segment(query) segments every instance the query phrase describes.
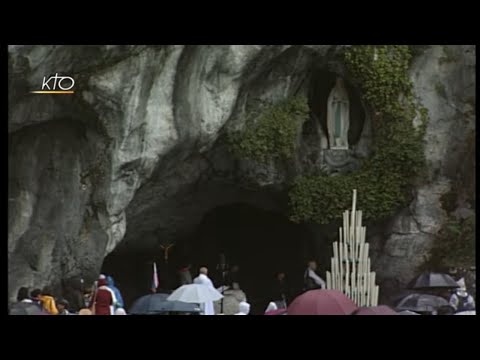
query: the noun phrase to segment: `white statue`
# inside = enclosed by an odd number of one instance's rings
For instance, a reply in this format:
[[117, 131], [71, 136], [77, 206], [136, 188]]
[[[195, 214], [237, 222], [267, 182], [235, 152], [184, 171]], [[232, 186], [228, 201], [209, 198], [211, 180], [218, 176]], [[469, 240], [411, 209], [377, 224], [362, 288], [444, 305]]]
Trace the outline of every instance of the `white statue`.
[[349, 104], [348, 95], [341, 78], [337, 78], [336, 84], [329, 95], [327, 105], [327, 120], [328, 134], [330, 149], [348, 149], [349, 110]]

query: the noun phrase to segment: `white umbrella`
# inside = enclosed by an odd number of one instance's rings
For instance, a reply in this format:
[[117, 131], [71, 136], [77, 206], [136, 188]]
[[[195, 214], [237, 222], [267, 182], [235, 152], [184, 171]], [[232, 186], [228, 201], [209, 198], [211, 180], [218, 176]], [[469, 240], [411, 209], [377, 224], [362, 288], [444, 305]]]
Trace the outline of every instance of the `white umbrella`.
[[173, 292], [166, 300], [173, 301], [179, 301], [189, 303], [204, 303], [212, 301], [216, 301], [224, 297], [220, 292], [215, 289], [205, 285], [199, 284], [188, 284], [180, 287]]
[[476, 315], [476, 311], [475, 310], [473, 311], [465, 311], [456, 313], [453, 315]]

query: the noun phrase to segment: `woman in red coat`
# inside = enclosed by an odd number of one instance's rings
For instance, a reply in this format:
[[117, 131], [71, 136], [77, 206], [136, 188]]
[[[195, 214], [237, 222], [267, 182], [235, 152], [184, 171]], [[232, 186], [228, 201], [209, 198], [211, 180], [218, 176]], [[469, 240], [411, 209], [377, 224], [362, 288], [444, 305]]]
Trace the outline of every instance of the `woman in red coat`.
[[106, 279], [98, 279], [98, 288], [94, 294], [94, 315], [112, 315], [112, 311], [115, 301], [113, 293], [107, 286]]

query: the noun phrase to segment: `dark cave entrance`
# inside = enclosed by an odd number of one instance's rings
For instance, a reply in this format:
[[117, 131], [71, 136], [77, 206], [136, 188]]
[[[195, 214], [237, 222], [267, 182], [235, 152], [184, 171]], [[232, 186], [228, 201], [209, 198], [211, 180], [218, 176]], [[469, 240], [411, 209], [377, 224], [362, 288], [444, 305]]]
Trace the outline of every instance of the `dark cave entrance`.
[[185, 263], [192, 263], [192, 276], [196, 277], [199, 266], [208, 266], [209, 275], [217, 288], [222, 282], [221, 272], [217, 270], [221, 252], [225, 254], [227, 264], [240, 266], [240, 284], [252, 306], [252, 313], [262, 313], [270, 299], [271, 289], [276, 272], [284, 271], [293, 293], [301, 292], [302, 278], [305, 262], [313, 252], [312, 244], [313, 235], [306, 226], [292, 223], [282, 214], [265, 210], [249, 205], [237, 203], [215, 208], [204, 215], [203, 219], [188, 239], [179, 239], [169, 255], [168, 265], [160, 249], [140, 252], [130, 251], [114, 252], [105, 258], [102, 272], [113, 275], [125, 299], [127, 310], [133, 300], [147, 293], [152, 282], [152, 263], [156, 261], [162, 288], [172, 289], [178, 286], [177, 270]]

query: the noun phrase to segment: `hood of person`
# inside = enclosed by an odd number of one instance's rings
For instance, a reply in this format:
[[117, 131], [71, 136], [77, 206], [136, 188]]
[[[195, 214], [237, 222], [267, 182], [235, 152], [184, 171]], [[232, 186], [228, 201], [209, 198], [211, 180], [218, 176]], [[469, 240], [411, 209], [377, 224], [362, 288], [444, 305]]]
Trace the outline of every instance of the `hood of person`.
[[268, 305], [266, 310], [264, 311], [266, 312], [273, 311], [278, 309], [277, 305], [273, 302], [270, 302]]
[[105, 279], [99, 279], [97, 285], [99, 287], [103, 286], [107, 286], [107, 280]]
[[113, 287], [115, 286], [115, 284], [114, 280], [112, 276], [107, 276], [106, 279], [107, 285]]
[[457, 281], [458, 286], [459, 286], [456, 290], [457, 295], [461, 297], [465, 297], [469, 295], [468, 294], [466, 290], [466, 285], [465, 280], [463, 277]]
[[239, 311], [238, 315], [242, 314], [244, 315], [248, 315], [250, 311], [250, 304], [244, 301], [241, 301], [239, 305]]

